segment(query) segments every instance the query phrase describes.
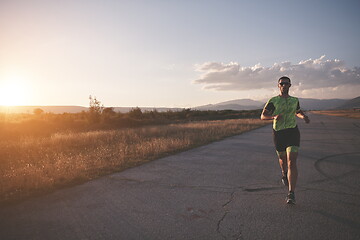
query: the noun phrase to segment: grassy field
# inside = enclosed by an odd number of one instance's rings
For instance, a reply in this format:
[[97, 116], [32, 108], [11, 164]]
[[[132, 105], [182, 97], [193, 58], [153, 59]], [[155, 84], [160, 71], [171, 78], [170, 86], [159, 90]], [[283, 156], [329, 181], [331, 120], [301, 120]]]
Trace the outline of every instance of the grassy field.
[[314, 113], [318, 114], [334, 116], [345, 117], [349, 118], [360, 119], [360, 112], [358, 109], [357, 111], [353, 110], [329, 110], [325, 111], [311, 111]]
[[81, 132], [56, 132], [45, 136], [24, 136], [20, 138], [0, 140], [0, 203], [10, 202], [46, 192], [59, 188], [82, 182], [131, 167], [174, 153], [202, 145], [263, 126], [270, 122], [255, 119], [232, 119], [228, 120], [204, 121], [183, 123], [112, 130], [100, 130]]

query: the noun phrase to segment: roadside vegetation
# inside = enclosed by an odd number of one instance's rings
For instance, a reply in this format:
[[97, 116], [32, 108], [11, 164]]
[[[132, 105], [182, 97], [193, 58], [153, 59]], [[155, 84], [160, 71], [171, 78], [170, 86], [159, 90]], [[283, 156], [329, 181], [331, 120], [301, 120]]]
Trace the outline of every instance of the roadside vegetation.
[[325, 115], [336, 116], [349, 118], [360, 119], [360, 109], [351, 109], [347, 110], [335, 110], [317, 111], [312, 111], [313, 113]]
[[174, 153], [202, 145], [263, 126], [269, 123], [259, 120], [260, 110], [252, 111], [197, 111], [188, 109], [178, 112], [162, 112], [152, 111], [143, 113], [138, 107], [126, 114], [115, 112], [102, 106], [95, 98], [95, 106], [90, 104], [89, 111], [75, 114], [51, 114], [38, 110], [32, 114], [13, 114], [0, 116], [0, 203], [11, 202], [66, 186], [79, 183], [131, 167]]
[[151, 111], [143, 111], [137, 107], [126, 113], [115, 112], [113, 108], [105, 108], [98, 99], [90, 97], [90, 105], [89, 110], [78, 113], [66, 113], [60, 114], [46, 113], [41, 109], [34, 109], [34, 114], [8, 114], [0, 113], [0, 122], [1, 140], [14, 140], [23, 137], [47, 137], [56, 132], [85, 132], [99, 130], [111, 130], [127, 128], [133, 128], [154, 125], [163, 125], [177, 123], [182, 123], [196, 121], [221, 120], [228, 119], [248, 119], [259, 118], [262, 110], [240, 111], [227, 110], [219, 111], [203, 111], [188, 109], [184, 109], [181, 111], [172, 111], [160, 112], [155, 109]]

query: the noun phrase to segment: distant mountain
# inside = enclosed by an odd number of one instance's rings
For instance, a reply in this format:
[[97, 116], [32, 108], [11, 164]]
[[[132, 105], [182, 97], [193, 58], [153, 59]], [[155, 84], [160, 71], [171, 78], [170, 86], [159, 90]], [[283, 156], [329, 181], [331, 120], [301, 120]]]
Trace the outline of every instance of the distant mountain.
[[226, 101], [221, 103], [215, 104], [218, 105], [225, 105], [234, 104], [246, 106], [260, 106], [264, 104], [265, 103], [261, 101], [257, 101], [250, 99], [236, 99], [238, 100], [234, 100]]
[[351, 99], [347, 101], [338, 107], [336, 108], [339, 109], [349, 109], [360, 108], [360, 96], [358, 97], [357, 97], [353, 99]]
[[208, 110], [216, 111], [219, 110], [238, 110], [236, 111], [245, 110], [249, 110], [258, 109], [262, 107], [256, 106], [247, 106], [235, 104], [220, 104], [222, 105], [214, 104], [208, 104], [210, 105], [205, 105], [197, 107], [195, 107], [192, 109], [205, 111]]
[[264, 103], [260, 101], [256, 101], [249, 99], [237, 99], [235, 100], [234, 100], [222, 102], [215, 104], [210, 104], [196, 107], [193, 109], [200, 110], [249, 110], [258, 109], [263, 107]]
[[[256, 101], [249, 99], [238, 99], [219, 103], [215, 104], [212, 104], [196, 107], [193, 109], [204, 110], [251, 110], [263, 108], [268, 99], [261, 101]], [[320, 110], [335, 109], [340, 107], [349, 101], [348, 99], [317, 99], [303, 98], [299, 98], [301, 108], [305, 110]], [[351, 103], [356, 105], [356, 101]]]
[[307, 110], [325, 110], [334, 109], [339, 107], [349, 100], [347, 99], [319, 99], [303, 98], [299, 98], [300, 105], [302, 109]]
[[[155, 110], [159, 112], [165, 112], [170, 110], [173, 111], [180, 111], [184, 109], [182, 108], [169, 108], [161, 107], [163, 108], [153, 107], [139, 107], [143, 112], [147, 111], [151, 111]], [[113, 107], [114, 111], [117, 112], [126, 113], [135, 108], [136, 107]]]
[[[360, 96], [353, 99], [319, 99], [299, 98], [301, 108], [305, 110], [318, 110], [341, 109], [349, 109], [356, 108], [360, 107]], [[261, 101], [256, 101], [249, 99], [235, 99], [237, 100], [226, 101], [215, 104], [211, 104], [195, 107], [191, 109], [198, 110], [247, 110], [262, 109], [268, 99]], [[39, 108], [46, 112], [57, 113], [78, 113], [82, 111], [88, 111], [88, 107], [76, 106], [20, 106], [8, 107], [0, 106], [0, 112], [11, 113], [33, 113], [34, 109]], [[155, 109], [160, 112], [169, 111], [180, 111], [185, 108], [173, 108], [143, 107], [139, 107], [143, 111], [151, 111]], [[119, 112], [125, 113], [129, 111], [135, 107], [114, 107], [114, 111]]]

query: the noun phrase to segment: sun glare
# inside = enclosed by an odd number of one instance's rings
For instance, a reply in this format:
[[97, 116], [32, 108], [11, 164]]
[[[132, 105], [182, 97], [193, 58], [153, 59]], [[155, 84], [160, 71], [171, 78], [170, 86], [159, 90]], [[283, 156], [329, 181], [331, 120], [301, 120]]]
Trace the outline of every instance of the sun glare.
[[5, 78], [7, 79], [0, 80], [0, 105], [4, 106], [8, 106], [25, 105], [28, 100], [28, 90], [26, 84], [26, 82], [24, 78], [19, 76], [13, 76], [9, 77]]

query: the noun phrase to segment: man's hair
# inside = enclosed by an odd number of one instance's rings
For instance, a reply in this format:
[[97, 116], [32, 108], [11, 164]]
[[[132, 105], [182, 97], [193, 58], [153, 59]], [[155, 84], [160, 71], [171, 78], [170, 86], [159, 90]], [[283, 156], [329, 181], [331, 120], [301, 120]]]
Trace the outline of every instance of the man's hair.
[[280, 80], [288, 80], [290, 84], [291, 82], [291, 81], [289, 77], [285, 76], [284, 76], [280, 78], [279, 78], [278, 82], [280, 82]]

